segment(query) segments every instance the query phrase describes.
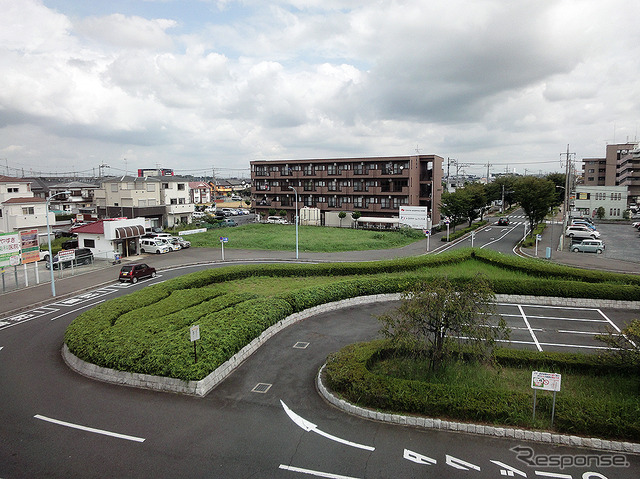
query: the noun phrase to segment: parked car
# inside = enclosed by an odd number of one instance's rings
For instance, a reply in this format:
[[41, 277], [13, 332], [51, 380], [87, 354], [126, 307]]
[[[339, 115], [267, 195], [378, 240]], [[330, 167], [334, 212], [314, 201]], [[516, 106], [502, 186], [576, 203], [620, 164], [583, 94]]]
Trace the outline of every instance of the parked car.
[[155, 233], [163, 233], [163, 232], [162, 228], [155, 226], [157, 227], [149, 227], [145, 228], [145, 232], [146, 234]]
[[583, 225], [593, 230], [597, 230], [596, 226], [591, 223], [585, 221], [579, 220], [572, 220], [572, 225]]
[[509, 219], [506, 217], [500, 217], [498, 220], [497, 225], [501, 226], [505, 226], [509, 225]]
[[228, 218], [222, 221], [221, 226], [234, 227], [239, 225], [233, 220]]
[[193, 218], [203, 218], [207, 215], [206, 214], [205, 212], [195, 211], [197, 212], [193, 212], [192, 215]]
[[592, 225], [594, 225], [594, 223], [592, 219], [590, 217], [586, 216], [573, 216], [569, 219], [573, 222], [574, 221], [583, 221], [588, 223]]
[[577, 243], [571, 246], [571, 251], [576, 252], [588, 252], [600, 254], [604, 253], [605, 245], [602, 240], [594, 239], [584, 240], [580, 243]]
[[632, 226], [637, 229], [640, 230], [640, 221], [632, 223]]
[[238, 195], [233, 195], [232, 197], [231, 195], [231, 200], [234, 201], [242, 201], [242, 197]]
[[269, 216], [266, 221], [267, 223], [278, 224], [287, 224], [287, 220], [285, 218], [278, 216]]
[[140, 249], [141, 253], [150, 253], [161, 254], [170, 252], [171, 248], [166, 244], [156, 238], [146, 238], [142, 237], [140, 241]]
[[190, 241], [183, 239], [185, 238], [179, 237], [174, 237], [176, 236], [169, 238], [169, 241], [173, 244], [178, 244], [182, 249], [189, 248], [191, 245]]
[[600, 237], [600, 233], [587, 227], [583, 225], [570, 225], [567, 229], [565, 235], [572, 238], [583, 239], [596, 239]]
[[[54, 255], [52, 259], [53, 267], [54, 270], [62, 268], [62, 269], [67, 268], [72, 266], [83, 265], [87, 265], [93, 262], [94, 258], [93, 254], [90, 249], [86, 248], [75, 248], [75, 256], [73, 260], [60, 261], [59, 254]], [[45, 264], [46, 268], [49, 269], [50, 265], [48, 261]]]
[[122, 282], [128, 281], [132, 283], [136, 283], [139, 279], [156, 276], [156, 269], [144, 263], [134, 263], [122, 266], [119, 275], [119, 281]]

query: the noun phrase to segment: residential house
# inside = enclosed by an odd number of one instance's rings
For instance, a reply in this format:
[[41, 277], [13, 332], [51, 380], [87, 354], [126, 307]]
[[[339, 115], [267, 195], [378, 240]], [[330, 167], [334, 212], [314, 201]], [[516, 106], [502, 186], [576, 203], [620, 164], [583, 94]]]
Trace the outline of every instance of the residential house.
[[204, 181], [197, 182], [189, 182], [190, 197], [191, 203], [196, 204], [209, 204], [213, 202], [212, 191], [210, 184]]
[[0, 231], [4, 233], [25, 230], [37, 229], [39, 233], [46, 233], [47, 215], [49, 220], [50, 225], [55, 224], [55, 214], [51, 212], [47, 213], [46, 206], [46, 200], [43, 198], [35, 197], [31, 191], [30, 185], [30, 181], [18, 178], [4, 176], [0, 176]]

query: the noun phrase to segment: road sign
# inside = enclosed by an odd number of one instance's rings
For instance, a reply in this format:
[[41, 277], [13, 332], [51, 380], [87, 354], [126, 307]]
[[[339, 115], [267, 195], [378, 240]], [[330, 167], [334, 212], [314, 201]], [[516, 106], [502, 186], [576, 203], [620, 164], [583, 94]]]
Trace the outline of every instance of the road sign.
[[224, 243], [228, 242], [228, 237], [220, 237], [219, 236], [220, 242]]
[[536, 238], [538, 241], [541, 240], [542, 240], [542, 235], [538, 234]]

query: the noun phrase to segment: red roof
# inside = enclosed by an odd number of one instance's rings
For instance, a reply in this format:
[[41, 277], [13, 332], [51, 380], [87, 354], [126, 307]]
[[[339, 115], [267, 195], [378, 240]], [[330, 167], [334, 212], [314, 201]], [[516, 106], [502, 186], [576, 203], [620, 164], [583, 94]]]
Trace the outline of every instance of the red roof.
[[85, 225], [80, 226], [73, 228], [73, 232], [76, 233], [99, 234], [104, 234], [104, 228], [103, 224], [105, 220], [98, 220], [98, 221]]
[[37, 197], [19, 197], [15, 198], [12, 198], [5, 201], [1, 204], [15, 204], [36, 203], [44, 203], [47, 201], [43, 198]]

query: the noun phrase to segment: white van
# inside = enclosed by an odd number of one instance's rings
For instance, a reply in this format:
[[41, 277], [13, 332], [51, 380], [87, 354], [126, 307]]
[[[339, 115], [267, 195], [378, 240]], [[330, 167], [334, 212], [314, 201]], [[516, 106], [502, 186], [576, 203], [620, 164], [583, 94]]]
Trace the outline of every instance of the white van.
[[163, 242], [154, 238], [141, 238], [140, 243], [140, 249], [141, 253], [150, 253], [161, 254], [170, 252], [171, 248], [167, 244], [163, 244]]

